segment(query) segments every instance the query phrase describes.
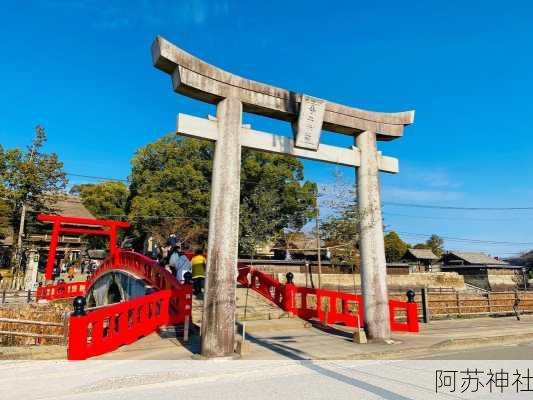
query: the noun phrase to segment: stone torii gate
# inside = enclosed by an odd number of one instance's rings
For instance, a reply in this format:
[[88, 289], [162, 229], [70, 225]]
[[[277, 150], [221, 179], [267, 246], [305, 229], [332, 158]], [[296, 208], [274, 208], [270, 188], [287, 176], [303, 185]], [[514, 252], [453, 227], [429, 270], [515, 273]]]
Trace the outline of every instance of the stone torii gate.
[[[227, 356], [234, 353], [235, 293], [238, 252], [241, 152], [242, 147], [328, 162], [357, 168], [357, 195], [360, 224], [361, 275], [366, 332], [371, 340], [390, 340], [390, 329], [380, 192], [378, 172], [398, 173], [398, 159], [380, 155], [376, 145], [378, 140], [388, 141], [402, 136], [404, 127], [414, 121], [414, 111], [394, 113], [371, 112], [334, 103], [243, 78], [209, 64], [189, 54], [161, 37], [157, 37], [152, 46], [152, 59], [155, 67], [171, 75], [174, 91], [192, 98], [217, 105], [216, 118], [205, 119], [179, 114], [177, 124], [178, 134], [210, 140], [216, 142], [213, 164], [209, 228], [207, 271], [203, 317], [201, 333], [202, 355], [209, 357]], [[293, 123], [294, 139], [278, 135], [253, 130], [242, 124], [242, 112], [253, 113]], [[322, 129], [355, 137], [355, 146], [344, 148], [319, 143]]]

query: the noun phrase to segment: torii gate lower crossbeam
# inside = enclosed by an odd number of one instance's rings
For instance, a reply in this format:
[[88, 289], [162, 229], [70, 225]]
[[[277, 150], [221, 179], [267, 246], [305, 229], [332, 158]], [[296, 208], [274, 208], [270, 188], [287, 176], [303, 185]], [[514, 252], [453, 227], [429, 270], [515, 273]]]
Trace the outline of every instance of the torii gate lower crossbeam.
[[[103, 220], [63, 216], [61, 215], [54, 215], [38, 214], [37, 219], [42, 222], [49, 222], [53, 224], [49, 252], [46, 266], [45, 275], [45, 280], [52, 280], [54, 266], [60, 234], [71, 234], [92, 235], [105, 236], [109, 237], [109, 244], [110, 254], [116, 257], [118, 255], [117, 236], [118, 229], [131, 227], [129, 223], [123, 221]], [[83, 225], [83, 229], [78, 227]]]

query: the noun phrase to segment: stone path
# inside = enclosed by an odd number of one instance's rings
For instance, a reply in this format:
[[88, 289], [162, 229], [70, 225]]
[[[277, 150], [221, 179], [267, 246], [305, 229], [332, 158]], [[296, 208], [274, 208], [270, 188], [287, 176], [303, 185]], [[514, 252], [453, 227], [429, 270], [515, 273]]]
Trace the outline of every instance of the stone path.
[[[266, 321], [246, 321], [247, 340], [249, 344], [249, 350], [241, 358], [251, 360], [264, 360], [287, 359], [299, 360], [322, 359], [398, 359], [459, 349], [527, 342], [533, 342], [533, 316], [522, 316], [522, 322], [510, 317], [436, 321], [428, 325], [423, 325], [420, 334], [398, 333], [393, 334], [394, 344], [371, 343], [367, 344], [353, 344], [351, 330], [340, 327], [322, 327], [318, 325], [312, 325], [296, 318], [288, 318]], [[101, 359], [190, 359], [194, 352], [198, 351], [198, 336], [192, 336], [190, 344], [184, 347], [176, 337], [165, 338], [158, 334], [153, 334], [129, 346], [125, 346], [112, 353], [99, 357]]]

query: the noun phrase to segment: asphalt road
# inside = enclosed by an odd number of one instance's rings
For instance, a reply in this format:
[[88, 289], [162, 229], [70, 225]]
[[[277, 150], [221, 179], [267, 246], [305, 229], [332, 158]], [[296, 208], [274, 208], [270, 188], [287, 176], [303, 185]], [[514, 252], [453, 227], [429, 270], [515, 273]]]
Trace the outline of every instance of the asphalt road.
[[[516, 393], [512, 387], [505, 393], [476, 393], [442, 393], [436, 391], [436, 373], [440, 370], [462, 370], [475, 367], [480, 369], [497, 368], [513, 371], [517, 368], [524, 370], [532, 363], [521, 361], [454, 361], [408, 360], [386, 361], [254, 361], [219, 360], [213, 361], [113, 361], [66, 362], [10, 361], [0, 363], [0, 399], [46, 400], [74, 399], [79, 400], [133, 400], [142, 399], [173, 400], [178, 399], [197, 400], [255, 400], [288, 399], [322, 400], [343, 399], [372, 400], [376, 399], [399, 400], [418, 399], [422, 400], [443, 399], [531, 399], [531, 392]], [[528, 352], [532, 347], [526, 346]]]
[[494, 347], [481, 348], [458, 351], [440, 353], [430, 356], [417, 357], [417, 359], [430, 360], [533, 360], [533, 342], [511, 345], [505, 345]]

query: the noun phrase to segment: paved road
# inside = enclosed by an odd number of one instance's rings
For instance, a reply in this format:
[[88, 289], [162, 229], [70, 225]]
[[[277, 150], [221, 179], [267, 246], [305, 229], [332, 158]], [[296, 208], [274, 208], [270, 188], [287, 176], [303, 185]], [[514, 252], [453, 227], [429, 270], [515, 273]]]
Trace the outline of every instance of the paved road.
[[495, 347], [491, 347], [440, 353], [435, 355], [418, 357], [417, 359], [432, 360], [533, 360], [533, 342], [529, 343], [510, 345], [506, 345]]
[[[178, 399], [197, 400], [255, 400], [288, 399], [322, 400], [345, 399], [369, 400], [380, 399], [394, 400], [467, 399], [480, 398], [480, 394], [436, 393], [436, 371], [441, 370], [462, 370], [468, 367], [481, 369], [500, 368], [510, 371], [531, 367], [530, 362], [510, 361], [432, 361], [420, 360], [398, 361], [246, 361], [240, 360], [190, 361], [97, 361], [73, 363], [63, 362], [0, 362], [0, 399], [46, 400], [74, 399], [79, 400], [131, 400], [142, 399], [173, 400]], [[508, 399], [531, 399], [531, 392], [515, 393], [512, 387], [507, 394], [495, 393], [484, 398]]]

